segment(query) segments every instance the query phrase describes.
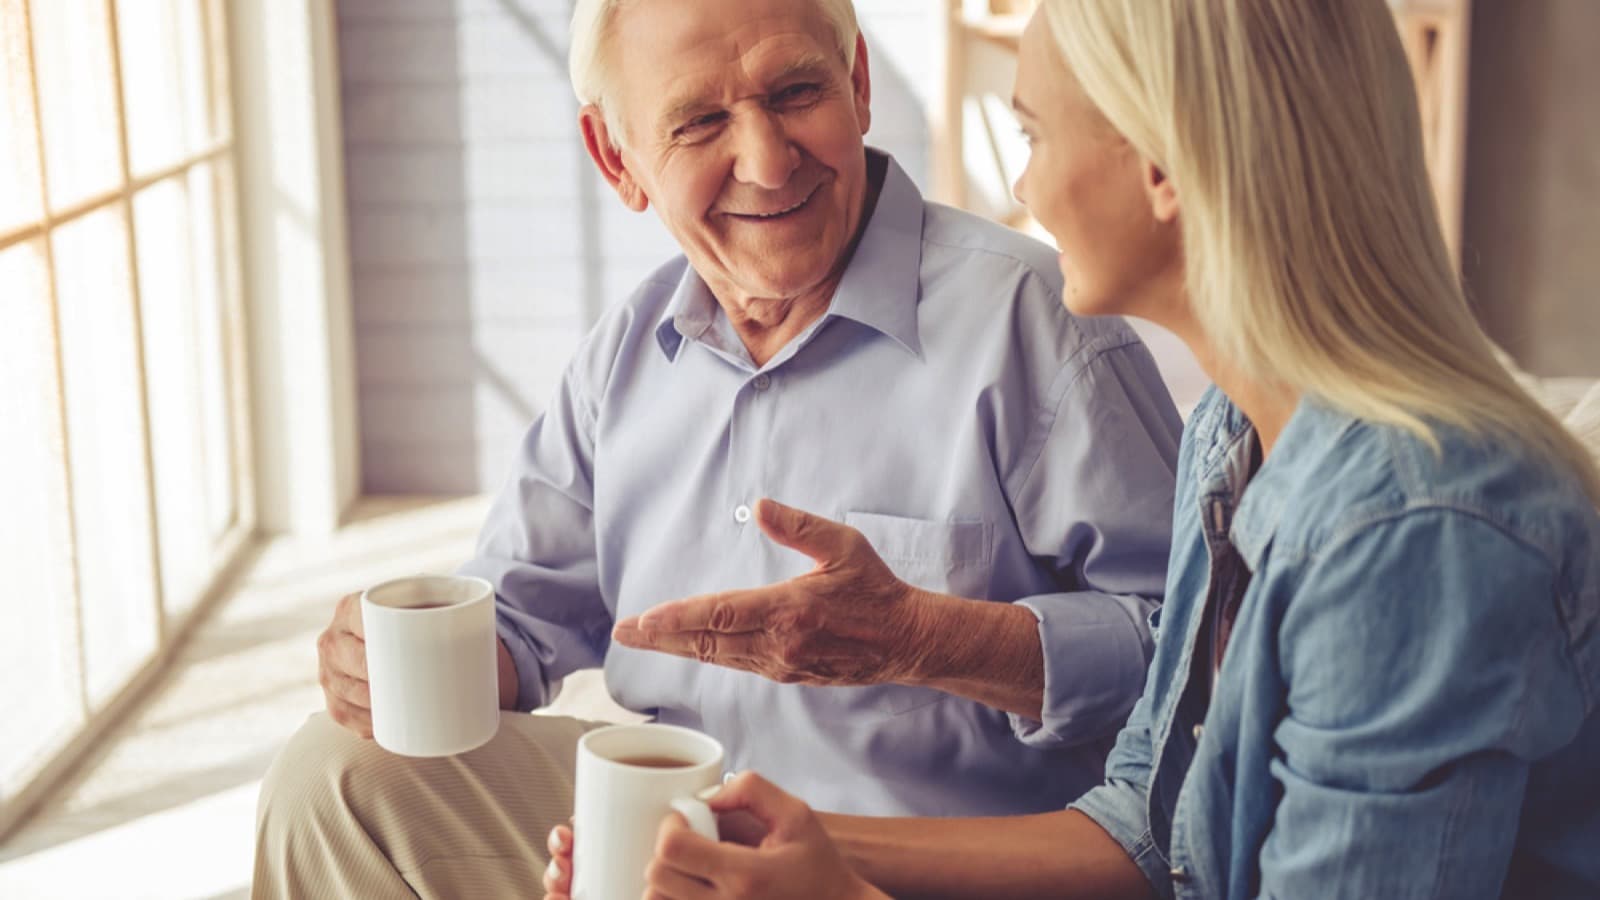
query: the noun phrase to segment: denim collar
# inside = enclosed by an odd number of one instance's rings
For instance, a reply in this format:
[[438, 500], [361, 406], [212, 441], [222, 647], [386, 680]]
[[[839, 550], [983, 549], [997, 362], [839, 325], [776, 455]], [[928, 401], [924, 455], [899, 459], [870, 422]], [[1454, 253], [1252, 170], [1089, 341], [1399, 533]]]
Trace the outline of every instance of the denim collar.
[[[893, 158], [869, 147], [868, 155], [886, 160], [884, 181], [864, 232], [822, 321], [832, 318], [849, 319], [888, 336], [920, 359], [917, 313], [919, 299], [924, 201], [915, 184]], [[685, 339], [703, 342], [722, 353], [744, 355], [737, 338], [710, 289], [692, 266], [687, 266], [656, 330], [657, 343], [668, 360], [675, 360]]]
[[1216, 524], [1210, 515], [1213, 504], [1221, 501], [1230, 540], [1250, 570], [1256, 572], [1284, 517], [1289, 496], [1297, 490], [1306, 473], [1357, 420], [1308, 395], [1301, 400], [1259, 470], [1251, 477], [1248, 470], [1250, 441], [1256, 429], [1233, 403], [1225, 399], [1206, 411], [1204, 420], [1195, 422], [1200, 434], [1211, 435], [1198, 474], [1202, 521], [1209, 528]]

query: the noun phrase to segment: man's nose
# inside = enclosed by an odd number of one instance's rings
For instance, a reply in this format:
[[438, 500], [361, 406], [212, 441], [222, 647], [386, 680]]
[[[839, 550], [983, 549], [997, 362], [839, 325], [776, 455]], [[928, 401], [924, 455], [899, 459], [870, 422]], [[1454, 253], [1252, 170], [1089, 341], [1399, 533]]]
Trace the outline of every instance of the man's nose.
[[802, 162], [799, 151], [789, 140], [780, 118], [773, 113], [762, 111], [744, 117], [738, 126], [735, 141], [736, 156], [733, 175], [737, 181], [771, 190], [782, 188]]

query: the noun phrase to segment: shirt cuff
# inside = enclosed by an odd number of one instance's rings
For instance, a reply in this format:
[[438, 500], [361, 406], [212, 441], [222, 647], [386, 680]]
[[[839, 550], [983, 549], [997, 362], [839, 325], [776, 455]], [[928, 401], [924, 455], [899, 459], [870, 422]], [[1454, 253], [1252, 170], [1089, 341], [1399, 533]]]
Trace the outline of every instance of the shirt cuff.
[[1037, 619], [1044, 664], [1044, 678], [1041, 721], [1008, 713], [1015, 736], [1027, 745], [1041, 748], [1078, 745], [1102, 739], [1118, 733], [1143, 689], [1151, 644], [1143, 606], [1154, 601], [1095, 592], [1077, 592], [1026, 598], [1016, 604], [1032, 611]]
[[1174, 893], [1169, 860], [1154, 841], [1149, 827], [1146, 794], [1127, 782], [1113, 780], [1091, 790], [1069, 807], [1086, 815], [1108, 834], [1138, 866], [1158, 896], [1166, 900], [1173, 900]]

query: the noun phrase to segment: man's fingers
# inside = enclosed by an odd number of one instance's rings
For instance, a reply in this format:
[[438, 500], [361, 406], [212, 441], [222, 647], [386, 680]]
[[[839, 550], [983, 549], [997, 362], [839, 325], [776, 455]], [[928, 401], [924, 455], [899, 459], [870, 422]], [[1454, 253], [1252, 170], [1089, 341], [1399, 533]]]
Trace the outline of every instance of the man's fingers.
[[338, 698], [353, 707], [370, 712], [371, 706], [371, 698], [370, 683], [335, 671], [325, 669], [321, 681], [325, 692]]
[[637, 629], [622, 623], [613, 630], [613, 639], [625, 646], [664, 653], [705, 662], [745, 669], [752, 668], [751, 664], [767, 662], [768, 635], [762, 631], [739, 634], [724, 634], [708, 631], [659, 632]]
[[336, 606], [335, 622], [336, 630], [346, 631], [353, 634], [359, 638], [364, 638], [364, 629], [360, 603], [361, 593], [357, 592], [344, 595]]
[[733, 633], [756, 631], [766, 627], [770, 608], [781, 595], [784, 582], [761, 588], [726, 592], [683, 599], [659, 605], [637, 617], [637, 623], [641, 630], [663, 632], [702, 631]]
[[347, 631], [330, 630], [319, 637], [319, 653], [325, 667], [363, 681], [368, 678], [367, 664], [364, 640]]
[[331, 694], [325, 694], [328, 713], [335, 723], [365, 739], [373, 738], [370, 710], [356, 707]]
[[763, 499], [758, 502], [756, 510], [758, 523], [765, 534], [776, 543], [805, 554], [822, 565], [842, 560], [848, 555], [853, 545], [854, 530], [841, 523], [787, 506], [770, 499]]

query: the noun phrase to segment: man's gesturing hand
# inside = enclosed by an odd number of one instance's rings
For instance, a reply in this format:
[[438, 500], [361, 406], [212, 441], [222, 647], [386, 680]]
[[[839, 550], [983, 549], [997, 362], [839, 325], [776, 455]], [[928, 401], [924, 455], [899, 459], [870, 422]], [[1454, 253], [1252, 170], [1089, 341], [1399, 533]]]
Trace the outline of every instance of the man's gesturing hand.
[[701, 596], [668, 603], [618, 623], [612, 635], [620, 645], [666, 653], [757, 673], [777, 682], [822, 685], [863, 685], [907, 681], [915, 671], [921, 644], [916, 636], [922, 604], [917, 590], [896, 577], [858, 530], [766, 499], [757, 505], [757, 520], [769, 539], [810, 556], [818, 565], [808, 574], [765, 587]]
[[336, 607], [332, 623], [318, 638], [319, 680], [324, 692], [329, 715], [338, 724], [364, 738], [372, 738], [371, 703], [359, 592], [341, 597]]

